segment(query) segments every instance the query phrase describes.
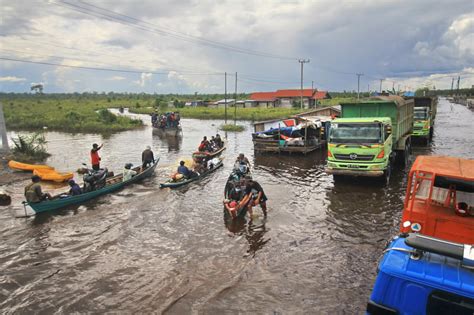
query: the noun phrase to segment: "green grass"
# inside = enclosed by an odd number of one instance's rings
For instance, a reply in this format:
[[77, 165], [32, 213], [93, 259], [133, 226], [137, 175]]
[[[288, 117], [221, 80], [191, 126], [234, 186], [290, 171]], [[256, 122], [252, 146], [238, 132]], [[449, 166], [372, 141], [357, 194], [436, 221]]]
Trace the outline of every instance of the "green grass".
[[333, 106], [338, 105], [342, 102], [347, 102], [356, 100], [356, 98], [350, 97], [335, 97], [331, 99], [325, 99], [320, 101], [322, 107], [323, 106]]
[[220, 130], [230, 132], [240, 132], [245, 130], [246, 129], [245, 126], [240, 125], [228, 124], [224, 124], [219, 127]]
[[[286, 118], [302, 111], [300, 109], [280, 108], [238, 108], [236, 118], [238, 120], [246, 120], [255, 121], [275, 119]], [[179, 111], [180, 115], [185, 118], [206, 119], [225, 119], [225, 108], [220, 108], [194, 107], [196, 108], [190, 108], [168, 109], [169, 111], [174, 110]], [[149, 114], [153, 112], [153, 108], [140, 107], [138, 108], [130, 108], [129, 111], [133, 113], [145, 114]], [[234, 120], [234, 108], [228, 108], [227, 118], [230, 120]]]
[[117, 116], [111, 113], [106, 109], [109, 107], [119, 107], [119, 104], [114, 105], [113, 103], [106, 100], [84, 98], [80, 96], [76, 96], [72, 94], [68, 97], [60, 98], [44, 95], [26, 95], [23, 97], [17, 94], [10, 98], [10, 94], [2, 94], [0, 99], [3, 103], [5, 117], [7, 128], [18, 130], [42, 130], [44, 129], [76, 133], [81, 132], [103, 133], [104, 134], [136, 128], [142, 125], [142, 121], [132, 119], [127, 117]]

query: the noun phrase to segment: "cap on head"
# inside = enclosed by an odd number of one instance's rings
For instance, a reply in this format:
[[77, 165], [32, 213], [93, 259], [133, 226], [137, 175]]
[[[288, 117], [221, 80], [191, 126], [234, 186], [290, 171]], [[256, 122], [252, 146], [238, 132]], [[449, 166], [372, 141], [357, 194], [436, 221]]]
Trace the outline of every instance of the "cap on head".
[[184, 166], [185, 162], [184, 161], [180, 161], [180, 165], [183, 166]]
[[151, 147], [150, 146], [146, 146], [147, 151], [148, 150], [151, 150]]
[[33, 182], [38, 182], [42, 179], [37, 175], [33, 175], [31, 178]]
[[98, 146], [97, 142], [96, 144], [95, 142], [93, 145], [93, 148], [97, 148]]

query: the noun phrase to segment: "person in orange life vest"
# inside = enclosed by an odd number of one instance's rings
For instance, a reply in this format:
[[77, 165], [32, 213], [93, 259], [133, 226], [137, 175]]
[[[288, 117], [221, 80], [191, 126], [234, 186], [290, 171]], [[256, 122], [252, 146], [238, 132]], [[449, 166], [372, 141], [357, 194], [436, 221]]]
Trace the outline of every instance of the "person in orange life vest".
[[101, 159], [98, 153], [98, 151], [102, 148], [103, 144], [102, 143], [99, 147], [98, 144], [94, 143], [90, 153], [91, 157], [91, 159], [92, 169], [97, 171], [98, 170], [100, 169], [100, 161]]

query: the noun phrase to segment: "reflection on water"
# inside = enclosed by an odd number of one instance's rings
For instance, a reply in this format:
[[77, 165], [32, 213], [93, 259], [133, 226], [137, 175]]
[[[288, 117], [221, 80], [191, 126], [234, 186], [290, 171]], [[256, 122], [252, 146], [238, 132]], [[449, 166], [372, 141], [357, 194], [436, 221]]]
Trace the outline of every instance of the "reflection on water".
[[[84, 162], [88, 162], [91, 143], [105, 143], [101, 153], [103, 165], [118, 173], [126, 162], [140, 163], [142, 150], [149, 144], [161, 160], [154, 177], [115, 193], [79, 206], [26, 219], [14, 219], [13, 212], [21, 211], [22, 189], [27, 181], [0, 188], [12, 194], [13, 205], [0, 211], [0, 307], [5, 313], [72, 312], [169, 313], [173, 314], [196, 313], [363, 313], [376, 271], [376, 264], [387, 239], [396, 232], [403, 204], [406, 170], [394, 172], [389, 186], [382, 187], [367, 180], [349, 180], [335, 186], [331, 177], [324, 174], [325, 152], [315, 152], [306, 156], [253, 154], [249, 123], [245, 133], [227, 133], [228, 148], [223, 154], [225, 166], [199, 182], [177, 190], [157, 189], [174, 169], [178, 160], [190, 157], [204, 135], [214, 135], [222, 121], [203, 121], [183, 119], [183, 139], [163, 138], [153, 135], [149, 124], [142, 129], [115, 134], [106, 138], [99, 135], [73, 135], [47, 131], [48, 149], [53, 155], [47, 162], [61, 171], [75, 170]], [[233, 222], [226, 219], [222, 209], [223, 189], [235, 157], [242, 151], [253, 163], [253, 177], [263, 186], [268, 197], [269, 218], [257, 217], [250, 222], [244, 218]], [[472, 121], [474, 114], [461, 105], [452, 105], [440, 100], [433, 145], [414, 148], [414, 154], [441, 154], [470, 158], [474, 156]], [[47, 185], [46, 190], [57, 188]]]

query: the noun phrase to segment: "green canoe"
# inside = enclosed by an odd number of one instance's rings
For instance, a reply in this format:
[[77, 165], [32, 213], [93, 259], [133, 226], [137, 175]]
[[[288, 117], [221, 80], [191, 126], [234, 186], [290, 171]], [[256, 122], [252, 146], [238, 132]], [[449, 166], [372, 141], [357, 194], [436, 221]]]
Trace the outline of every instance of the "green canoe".
[[[127, 181], [122, 181], [122, 174], [112, 177], [107, 179], [106, 185], [102, 188], [89, 192], [74, 196], [70, 196], [65, 198], [57, 198], [36, 203], [32, 203], [24, 202], [24, 206], [32, 208], [37, 213], [55, 210], [67, 207], [67, 206], [81, 204], [87, 201], [112, 192], [131, 184], [143, 180], [143, 179], [152, 175], [159, 161], [159, 157], [155, 162], [155, 163]], [[141, 167], [137, 167], [133, 169], [138, 172]]]
[[203, 178], [214, 171], [223, 166], [223, 162], [221, 160], [220, 162], [216, 164], [213, 168], [204, 172], [198, 176], [189, 179], [181, 180], [176, 182], [171, 179], [164, 183], [160, 183], [160, 188], [177, 188], [188, 184], [192, 182], [197, 181]]

